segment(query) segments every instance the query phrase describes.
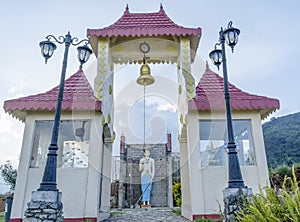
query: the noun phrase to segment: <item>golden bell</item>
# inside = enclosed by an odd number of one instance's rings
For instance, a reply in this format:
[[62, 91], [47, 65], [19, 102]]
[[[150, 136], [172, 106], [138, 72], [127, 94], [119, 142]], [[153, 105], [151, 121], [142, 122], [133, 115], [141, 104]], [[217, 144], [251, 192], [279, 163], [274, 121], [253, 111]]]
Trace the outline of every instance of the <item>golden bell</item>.
[[137, 83], [141, 85], [145, 85], [144, 86], [153, 84], [155, 80], [154, 79], [151, 75], [151, 71], [149, 66], [147, 66], [149, 65], [145, 63], [141, 66], [140, 71], [140, 75], [137, 80]]

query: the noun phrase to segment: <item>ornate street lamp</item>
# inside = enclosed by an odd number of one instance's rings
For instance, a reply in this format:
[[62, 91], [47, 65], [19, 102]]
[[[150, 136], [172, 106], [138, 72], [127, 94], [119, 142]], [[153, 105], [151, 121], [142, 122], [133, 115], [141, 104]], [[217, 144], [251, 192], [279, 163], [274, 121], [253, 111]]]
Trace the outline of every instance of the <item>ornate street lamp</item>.
[[215, 46], [215, 49], [209, 53], [209, 56], [212, 60], [215, 66], [216, 65], [218, 69], [219, 71], [219, 66], [221, 65], [222, 61], [222, 50], [218, 49], [217, 48], [218, 44], [219, 45], [218, 42]]
[[47, 64], [47, 60], [53, 55], [55, 48], [56, 50], [56, 45], [52, 42], [48, 40], [47, 40], [40, 42], [41, 52], [43, 56], [45, 59], [45, 64]]
[[[252, 193], [251, 189], [246, 187], [244, 183], [237, 153], [237, 148], [234, 140], [234, 136], [232, 120], [230, 101], [230, 96], [228, 82], [227, 68], [225, 46], [225, 41], [231, 48], [233, 53], [234, 46], [237, 44], [240, 30], [232, 27], [232, 22], [230, 21], [228, 25], [227, 29], [223, 30], [222, 26], [219, 35], [219, 43], [215, 44], [215, 49], [209, 53], [209, 56], [218, 69], [222, 62], [223, 69], [224, 85], [224, 93], [226, 108], [226, 113], [228, 140], [227, 148], [228, 154], [228, 173], [229, 177], [228, 184], [228, 188], [223, 191], [224, 196], [225, 210], [224, 208], [225, 216], [225, 221], [231, 221], [232, 217], [234, 217], [234, 213], [238, 208], [238, 204], [239, 197], [244, 196], [248, 196]], [[216, 48], [221, 44], [221, 50]], [[236, 198], [232, 201], [234, 195]]]
[[42, 181], [38, 190], [39, 191], [57, 191], [56, 174], [57, 163], [58, 137], [62, 104], [63, 98], [64, 84], [67, 65], [68, 53], [70, 45], [76, 46], [84, 42], [87, 43], [83, 46], [80, 46], [77, 48], [78, 52], [78, 58], [81, 66], [86, 62], [87, 62], [92, 51], [87, 45], [90, 42], [86, 39], [82, 40], [79, 43], [77, 38], [72, 38], [69, 32], [65, 37], [61, 36], [57, 38], [52, 35], [48, 35], [46, 38], [47, 40], [40, 42], [41, 52], [45, 60], [45, 64], [47, 61], [53, 54], [57, 46], [50, 40], [52, 39], [56, 42], [60, 44], [65, 44], [65, 48], [62, 69], [58, 95], [57, 104], [54, 123], [52, 132], [52, 136], [50, 145], [48, 149], [47, 159]]
[[[224, 32], [223, 27], [219, 33], [219, 43], [216, 44], [214, 49], [209, 55], [215, 65], [219, 68], [220, 64], [223, 63], [224, 88], [224, 93], [226, 105], [227, 128], [228, 136], [228, 142], [227, 149], [228, 149], [229, 175], [228, 188], [243, 188], [245, 187], [241, 172], [239, 161], [238, 159], [236, 145], [234, 140], [234, 136], [232, 124], [232, 120], [230, 102], [230, 96], [228, 86], [227, 66], [226, 62], [225, 43], [226, 38], [226, 43], [229, 42], [229, 46], [233, 49], [236, 44], [238, 40], [237, 37], [240, 32], [237, 28], [232, 28], [232, 22], [229, 22], [228, 27]], [[221, 45], [222, 49], [216, 49], [217, 45]]]

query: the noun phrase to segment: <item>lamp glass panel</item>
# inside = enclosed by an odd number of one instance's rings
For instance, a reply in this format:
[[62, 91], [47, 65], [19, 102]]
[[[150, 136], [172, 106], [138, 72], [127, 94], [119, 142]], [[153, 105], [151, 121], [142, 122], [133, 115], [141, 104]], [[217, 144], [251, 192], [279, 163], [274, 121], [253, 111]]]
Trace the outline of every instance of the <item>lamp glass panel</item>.
[[91, 53], [89, 49], [89, 48], [82, 46], [84, 47], [78, 47], [78, 58], [79, 60], [82, 64], [88, 61], [89, 58]]
[[213, 57], [213, 58], [215, 62], [216, 63], [220, 63], [222, 60], [222, 54], [217, 52], [216, 52]]
[[53, 55], [54, 51], [56, 48], [55, 44], [49, 41], [45, 41], [41, 43], [40, 42], [41, 52], [44, 58], [48, 59], [49, 58]]
[[78, 60], [81, 61], [79, 62], [84, 61], [84, 56], [82, 50], [78, 50]]
[[238, 40], [238, 35], [237, 31], [233, 29], [234, 30], [228, 30], [230, 31], [226, 32], [225, 36], [226, 42], [229, 46], [235, 46], [237, 44]]
[[49, 45], [47, 44], [43, 44], [43, 54], [44, 56], [48, 56], [49, 52]]
[[88, 51], [85, 51], [84, 56], [84, 60], [85, 62], [89, 60], [90, 54]]
[[235, 43], [235, 36], [236, 38], [235, 32], [228, 32], [228, 41], [231, 43]]
[[48, 52], [49, 56], [50, 57], [53, 55], [54, 49], [53, 45], [49, 45], [49, 54]]

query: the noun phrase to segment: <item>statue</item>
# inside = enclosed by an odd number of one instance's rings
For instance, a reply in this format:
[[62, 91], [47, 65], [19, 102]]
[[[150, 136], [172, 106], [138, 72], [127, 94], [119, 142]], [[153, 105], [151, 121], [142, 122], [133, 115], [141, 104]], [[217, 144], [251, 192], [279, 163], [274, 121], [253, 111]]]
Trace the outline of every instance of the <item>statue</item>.
[[150, 203], [150, 198], [152, 186], [152, 182], [154, 177], [155, 168], [154, 163], [154, 159], [150, 158], [150, 153], [149, 149], [145, 149], [144, 152], [144, 156], [140, 161], [139, 166], [139, 170], [141, 173], [141, 182], [142, 194], [142, 198], [143, 206], [151, 206]]

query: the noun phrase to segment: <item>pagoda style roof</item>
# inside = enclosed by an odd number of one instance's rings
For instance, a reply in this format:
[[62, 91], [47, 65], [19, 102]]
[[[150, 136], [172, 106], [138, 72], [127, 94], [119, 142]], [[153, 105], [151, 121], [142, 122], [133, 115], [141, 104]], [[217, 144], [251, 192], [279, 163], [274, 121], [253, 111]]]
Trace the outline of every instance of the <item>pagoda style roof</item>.
[[[78, 71], [65, 81], [62, 108], [63, 111], [71, 111], [75, 110], [80, 111], [95, 110], [101, 112], [101, 101], [97, 100], [95, 96], [94, 97], [94, 92], [89, 83], [81, 68]], [[44, 93], [28, 96], [16, 99], [8, 100], [4, 102], [4, 110], [13, 116], [23, 121], [26, 119], [27, 111], [53, 111], [56, 109], [59, 86], [57, 86], [52, 89]]]
[[[224, 87], [223, 78], [214, 72], [209, 68], [208, 64], [206, 64], [206, 69], [196, 88], [196, 95], [193, 99], [189, 100], [188, 105], [190, 110], [200, 110], [204, 111], [213, 110], [225, 110]], [[263, 96], [256, 95], [245, 92], [239, 89], [235, 86], [229, 82], [230, 101], [231, 109], [235, 111], [242, 110], [259, 110], [263, 119], [280, 107], [278, 99], [270, 98]]]
[[130, 14], [128, 4], [124, 13], [114, 24], [107, 27], [99, 29], [88, 29], [86, 33], [90, 36], [95, 35], [99, 37], [125, 36], [148, 36], [169, 35], [184, 36], [189, 35], [189, 36], [193, 35], [200, 36], [201, 34], [201, 28], [188, 28], [180, 26], [173, 22], [167, 15], [164, 10], [162, 4], [159, 11], [160, 12], [148, 13], [131, 13]]
[[[115, 39], [119, 37], [127, 38], [130, 37], [142, 38], [143, 37], [160, 37], [164, 36], [175, 37], [186, 36], [190, 37], [192, 56], [192, 62], [197, 50], [201, 35], [201, 28], [189, 28], [178, 25], [170, 19], [164, 10], [161, 4], [159, 12], [147, 13], [131, 13], [127, 4], [125, 11], [122, 16], [114, 23], [110, 26], [98, 29], [87, 29], [87, 35], [90, 39], [92, 46], [96, 46], [96, 38], [103, 37], [111, 37]], [[97, 48], [93, 47], [94, 52], [97, 54]]]

